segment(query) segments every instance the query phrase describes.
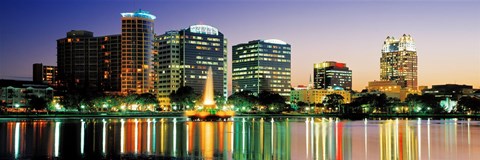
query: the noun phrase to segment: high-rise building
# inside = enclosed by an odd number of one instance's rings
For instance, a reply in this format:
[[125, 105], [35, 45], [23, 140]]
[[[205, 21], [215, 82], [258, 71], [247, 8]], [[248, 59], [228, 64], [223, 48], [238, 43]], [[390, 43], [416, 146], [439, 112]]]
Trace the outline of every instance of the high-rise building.
[[60, 88], [69, 91], [87, 91], [91, 92], [104, 91], [119, 91], [119, 76], [120, 46], [120, 35], [113, 35], [97, 37], [93, 37], [93, 32], [82, 30], [73, 30], [67, 33], [67, 37], [57, 40], [57, 62], [58, 78], [57, 78]]
[[382, 56], [380, 59], [380, 70], [381, 68], [380, 79], [383, 81], [395, 81], [400, 84], [402, 88], [406, 88], [412, 90], [417, 90], [417, 81], [418, 83], [417, 74], [417, 52], [415, 44], [413, 38], [409, 35], [404, 34], [401, 38], [397, 40], [393, 37], [388, 36], [384, 42], [382, 52]]
[[100, 87], [100, 74], [99, 65], [100, 61], [99, 48], [99, 42], [97, 37], [93, 37], [93, 32], [82, 30], [73, 30], [67, 33], [67, 37], [57, 40], [57, 55], [58, 77], [61, 87], [69, 91], [78, 90], [98, 91]]
[[180, 86], [189, 86], [193, 88], [196, 93], [203, 93], [205, 82], [208, 67], [212, 67], [214, 84], [214, 90], [217, 95], [227, 96], [227, 41], [222, 33], [217, 28], [207, 25], [193, 25], [179, 31], [169, 31], [162, 35], [156, 36], [154, 45], [155, 49], [154, 63], [156, 76], [155, 85], [155, 92], [159, 98], [162, 107], [168, 107], [169, 103], [168, 96], [172, 91], [176, 91]]
[[314, 88], [319, 89], [324, 89], [345, 90], [351, 90], [352, 88], [352, 71], [347, 67], [345, 63], [341, 63], [332, 61], [325, 61], [327, 62], [317, 63], [319, 64], [314, 64]]
[[153, 64], [152, 66], [153, 58], [154, 23], [155, 16], [144, 10], [137, 10], [136, 12], [130, 13], [121, 13], [122, 17], [121, 48], [121, 91], [123, 94], [136, 93], [138, 94], [151, 92], [153, 88]]
[[48, 66], [44, 65], [41, 63], [36, 63], [34, 64], [33, 65], [33, 82], [38, 83], [42, 83], [47, 84], [51, 86], [56, 86], [57, 84], [57, 74], [58, 74], [56, 66]]
[[175, 91], [181, 86], [182, 82], [181, 63], [180, 55], [182, 50], [180, 48], [180, 36], [178, 31], [169, 31], [162, 35], [155, 36], [154, 47], [154, 61], [153, 61], [155, 73], [154, 86], [154, 92], [157, 96], [160, 102], [160, 106], [167, 110], [170, 105], [169, 94], [174, 91]]
[[101, 64], [102, 64], [101, 72], [102, 76], [102, 84], [104, 91], [112, 93], [116, 93], [120, 92], [121, 88], [121, 77], [120, 79], [121, 73], [121, 35], [108, 35], [99, 37], [100, 49]]
[[246, 43], [238, 44], [232, 47], [232, 83], [235, 92], [246, 91], [250, 91], [257, 95], [262, 91], [268, 91], [280, 94], [288, 100], [290, 95], [291, 85], [290, 83], [291, 79], [291, 46], [282, 40], [274, 39], [269, 39], [267, 40], [256, 40]]

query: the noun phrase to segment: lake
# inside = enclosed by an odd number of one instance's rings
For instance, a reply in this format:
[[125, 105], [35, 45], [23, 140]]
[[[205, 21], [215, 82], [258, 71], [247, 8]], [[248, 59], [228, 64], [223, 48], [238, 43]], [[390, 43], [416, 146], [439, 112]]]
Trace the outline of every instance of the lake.
[[224, 122], [194, 122], [182, 117], [175, 118], [94, 118], [72, 119], [59, 118], [27, 119], [12, 119], [0, 118], [0, 159], [29, 159], [33, 158], [90, 159], [148, 158], [167, 159], [308, 159], [478, 159], [480, 155], [480, 121], [465, 119], [447, 119], [443, 120], [417, 119], [360, 120], [354, 121], [329, 118], [298, 117], [288, 118], [235, 117], [233, 120]]

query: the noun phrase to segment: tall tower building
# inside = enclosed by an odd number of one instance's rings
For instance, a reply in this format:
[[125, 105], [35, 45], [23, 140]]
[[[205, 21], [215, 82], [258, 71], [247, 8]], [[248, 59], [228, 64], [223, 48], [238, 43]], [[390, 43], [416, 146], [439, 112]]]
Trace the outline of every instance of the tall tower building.
[[100, 68], [101, 58], [99, 54], [99, 42], [97, 37], [93, 37], [93, 32], [82, 30], [73, 30], [67, 33], [67, 37], [57, 40], [57, 55], [58, 77], [60, 83], [60, 87], [69, 91], [100, 91], [101, 73]]
[[153, 88], [153, 81], [151, 77], [153, 76], [153, 64], [152, 66], [153, 58], [154, 23], [156, 17], [148, 12], [143, 10], [137, 10], [136, 12], [130, 13], [121, 13], [122, 17], [121, 50], [121, 91], [123, 94], [136, 93], [138, 94], [150, 92]]
[[405, 34], [398, 40], [393, 37], [387, 37], [384, 43], [382, 51], [382, 56], [380, 59], [380, 70], [381, 68], [380, 79], [383, 81], [395, 81], [403, 88], [414, 90], [416, 90], [418, 81], [417, 76], [417, 53], [415, 43], [412, 37]]
[[154, 57], [155, 71], [157, 79], [155, 81], [155, 91], [163, 107], [168, 107], [169, 103], [168, 95], [182, 86], [189, 86], [193, 88], [196, 93], [202, 93], [204, 89], [205, 81], [207, 74], [208, 67], [212, 67], [214, 86], [214, 90], [217, 95], [227, 96], [227, 41], [222, 33], [217, 28], [207, 25], [193, 25], [179, 31], [169, 31], [162, 35], [156, 36], [154, 44], [156, 53]]
[[178, 31], [169, 31], [162, 35], [155, 36], [154, 47], [154, 67], [155, 73], [154, 88], [154, 92], [157, 96], [159, 100], [161, 108], [168, 109], [170, 105], [169, 94], [177, 90], [182, 84], [182, 75], [181, 71], [182, 66], [180, 57], [181, 53], [180, 44], [180, 35]]
[[327, 62], [317, 63], [319, 64], [314, 64], [314, 88], [319, 89], [324, 89], [345, 90], [351, 90], [352, 88], [352, 71], [347, 67], [345, 63], [341, 63], [332, 61], [325, 61]]
[[267, 40], [256, 40], [246, 43], [238, 44], [232, 47], [232, 81], [235, 92], [244, 91], [251, 91], [257, 95], [262, 91], [268, 91], [280, 94], [282, 96], [288, 99], [290, 95], [291, 84], [291, 62], [290, 64], [291, 56], [291, 46], [282, 40], [274, 39], [269, 39]]
[[120, 92], [121, 88], [121, 77], [120, 79], [121, 73], [121, 35], [109, 35], [98, 37], [100, 46], [99, 53], [102, 61], [100, 64], [102, 65], [101, 72], [102, 85], [104, 90], [111, 93], [115, 93]]

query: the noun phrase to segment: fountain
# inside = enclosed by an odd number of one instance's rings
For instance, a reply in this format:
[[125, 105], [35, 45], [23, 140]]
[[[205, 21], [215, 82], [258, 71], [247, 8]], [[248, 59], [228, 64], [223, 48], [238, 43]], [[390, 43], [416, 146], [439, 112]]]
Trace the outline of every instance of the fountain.
[[212, 69], [210, 66], [207, 73], [206, 83], [202, 99], [203, 101], [201, 105], [199, 106], [194, 107], [194, 110], [191, 110], [185, 111], [185, 116], [191, 119], [192, 120], [204, 120], [208, 121], [221, 120], [225, 120], [231, 117], [235, 114], [233, 110], [226, 109], [226, 108], [222, 109], [218, 109], [216, 103], [214, 99], [213, 76]]

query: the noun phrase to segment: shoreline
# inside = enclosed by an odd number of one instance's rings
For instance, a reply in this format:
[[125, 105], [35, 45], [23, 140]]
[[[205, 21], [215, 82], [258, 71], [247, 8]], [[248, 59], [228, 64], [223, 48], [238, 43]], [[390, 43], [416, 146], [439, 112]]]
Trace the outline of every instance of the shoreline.
[[[313, 117], [318, 118], [322, 117], [329, 118], [333, 118], [337, 117], [343, 119], [357, 120], [361, 119], [392, 118], [430, 118], [434, 119], [453, 118], [476, 118], [480, 119], [480, 114], [473, 114], [469, 115], [465, 114], [423, 114], [419, 115], [411, 114], [344, 114], [313, 114], [291, 113], [284, 113], [272, 114], [262, 113], [252, 114], [238, 113], [233, 117], [252, 117], [275, 118], [283, 118], [306, 117]], [[60, 118], [99, 118], [103, 117], [114, 118], [137, 118], [156, 117], [161, 118], [180, 117], [184, 117], [184, 112], [151, 112], [149, 113], [130, 113], [126, 114], [122, 113], [57, 113], [43, 114], [45, 113], [37, 114], [0, 114], [0, 119], [25, 118], [23, 119]]]

